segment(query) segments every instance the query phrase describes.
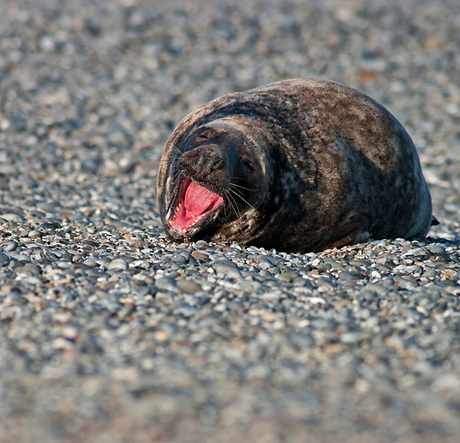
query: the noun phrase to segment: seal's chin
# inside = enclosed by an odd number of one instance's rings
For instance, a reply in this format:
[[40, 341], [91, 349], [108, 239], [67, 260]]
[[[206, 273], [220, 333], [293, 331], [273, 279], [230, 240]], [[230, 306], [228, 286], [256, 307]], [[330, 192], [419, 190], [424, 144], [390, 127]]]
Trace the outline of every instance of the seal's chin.
[[204, 223], [206, 219], [220, 207], [223, 202], [223, 198], [207, 189], [194, 183], [190, 178], [183, 177], [177, 199], [176, 198], [175, 206], [167, 217], [167, 223], [171, 231], [186, 238], [196, 232], [198, 225]]

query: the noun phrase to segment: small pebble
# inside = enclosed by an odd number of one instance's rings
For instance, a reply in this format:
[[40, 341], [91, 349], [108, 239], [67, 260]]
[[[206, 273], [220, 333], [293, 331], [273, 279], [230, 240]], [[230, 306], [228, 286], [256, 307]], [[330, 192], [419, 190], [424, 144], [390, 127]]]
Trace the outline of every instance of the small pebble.
[[201, 288], [198, 284], [188, 280], [177, 280], [176, 283], [177, 287], [183, 292], [189, 294], [194, 294], [202, 289]]
[[15, 251], [18, 245], [18, 243], [13, 241], [8, 241], [10, 242], [6, 242], [3, 246], [3, 250], [6, 252], [8, 252]]
[[125, 260], [121, 259], [115, 259], [110, 262], [108, 266], [108, 269], [115, 270], [119, 270], [123, 271], [127, 269], [128, 268], [128, 264]]

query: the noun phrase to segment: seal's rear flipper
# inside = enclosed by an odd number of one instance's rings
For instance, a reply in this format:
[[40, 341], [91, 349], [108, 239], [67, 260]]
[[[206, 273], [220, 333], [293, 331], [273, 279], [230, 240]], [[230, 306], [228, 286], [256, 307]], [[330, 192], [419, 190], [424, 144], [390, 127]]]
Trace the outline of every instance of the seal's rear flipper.
[[439, 225], [440, 223], [435, 216], [432, 216], [431, 225], [432, 226]]

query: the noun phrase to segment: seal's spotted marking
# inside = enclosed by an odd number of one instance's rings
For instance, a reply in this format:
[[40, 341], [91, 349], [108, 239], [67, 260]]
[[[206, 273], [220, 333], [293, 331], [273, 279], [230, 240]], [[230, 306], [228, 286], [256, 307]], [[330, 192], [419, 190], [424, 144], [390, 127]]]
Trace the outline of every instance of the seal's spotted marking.
[[175, 240], [233, 241], [282, 250], [300, 252], [317, 251], [374, 238], [412, 238], [426, 235], [432, 222], [431, 198], [413, 142], [400, 123], [382, 106], [358, 91], [333, 82], [309, 79], [293, 79], [218, 98], [185, 117], [177, 127], [166, 144], [158, 178], [158, 195], [161, 218], [168, 235]]

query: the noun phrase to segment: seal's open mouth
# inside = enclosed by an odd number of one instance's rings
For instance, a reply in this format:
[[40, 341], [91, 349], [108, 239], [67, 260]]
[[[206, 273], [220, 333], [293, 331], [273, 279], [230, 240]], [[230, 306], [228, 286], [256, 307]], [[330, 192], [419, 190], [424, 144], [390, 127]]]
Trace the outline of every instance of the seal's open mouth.
[[187, 236], [191, 228], [201, 221], [207, 216], [216, 210], [223, 202], [223, 198], [205, 188], [194, 183], [190, 178], [184, 177], [180, 186], [179, 195], [176, 201], [175, 207], [172, 211], [172, 215], [168, 221], [171, 230], [183, 236]]

